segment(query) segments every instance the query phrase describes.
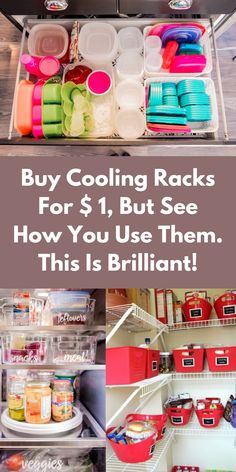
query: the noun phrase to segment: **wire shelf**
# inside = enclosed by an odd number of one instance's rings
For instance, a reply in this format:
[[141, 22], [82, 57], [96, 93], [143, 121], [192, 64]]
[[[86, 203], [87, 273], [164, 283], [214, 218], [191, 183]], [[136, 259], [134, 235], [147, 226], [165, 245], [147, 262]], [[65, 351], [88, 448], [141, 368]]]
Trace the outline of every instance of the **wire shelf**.
[[172, 374], [159, 374], [158, 376], [138, 382], [130, 384], [112, 385], [107, 385], [107, 388], [138, 388], [143, 391], [142, 392], [143, 396], [152, 393], [156, 388], [157, 384], [162, 384], [162, 386], [167, 384], [171, 382], [172, 376]]
[[152, 316], [144, 310], [139, 307], [135, 304], [129, 304], [106, 308], [106, 317], [107, 323], [110, 327], [114, 327], [122, 318], [127, 312], [129, 309], [129, 314], [120, 327], [129, 331], [136, 332], [142, 332], [156, 329], [163, 331], [168, 332], [168, 326], [160, 322], [153, 316]]
[[130, 464], [119, 461], [115, 454], [113, 454], [109, 457], [107, 457], [106, 470], [108, 472], [155, 472], [162, 459], [166, 456], [168, 450], [171, 445], [174, 435], [174, 431], [170, 430], [167, 430], [165, 436], [162, 440], [158, 442], [153, 455], [152, 459], [146, 462]]
[[236, 440], [236, 429], [232, 427], [230, 423], [223, 419], [221, 419], [219, 426], [215, 428], [205, 428], [201, 427], [196, 416], [193, 421], [191, 421], [188, 425], [181, 427], [177, 428], [173, 427], [170, 428], [174, 433], [175, 436], [203, 436], [212, 437], [228, 436], [232, 437]]
[[199, 373], [173, 373], [172, 376], [172, 380], [176, 381], [187, 380], [193, 381], [196, 380], [217, 380], [221, 379], [228, 380], [236, 380], [236, 371], [234, 372], [205, 372], [206, 371]]
[[215, 319], [211, 319], [207, 321], [203, 321], [187, 322], [179, 323], [172, 325], [168, 325], [168, 330], [169, 332], [185, 330], [193, 329], [210, 328], [214, 328], [228, 326], [235, 326], [236, 324], [236, 318], [224, 319], [220, 320], [216, 318]]

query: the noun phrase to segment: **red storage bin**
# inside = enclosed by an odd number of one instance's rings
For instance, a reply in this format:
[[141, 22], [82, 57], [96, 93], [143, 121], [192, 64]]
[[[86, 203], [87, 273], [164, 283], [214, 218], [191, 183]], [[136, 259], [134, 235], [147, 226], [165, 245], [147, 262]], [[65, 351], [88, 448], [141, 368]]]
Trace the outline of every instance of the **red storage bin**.
[[146, 377], [147, 379], [150, 378], [157, 376], [159, 373], [160, 356], [160, 352], [159, 350], [147, 349], [147, 366]]
[[176, 372], [187, 373], [196, 372], [194, 373], [201, 372], [202, 372], [204, 367], [204, 351], [206, 351], [202, 348], [183, 349], [185, 348], [181, 349], [174, 349], [173, 352], [174, 360], [176, 371]]
[[[123, 462], [128, 463], [136, 463], [143, 462], [147, 461], [152, 458], [154, 452], [157, 439], [157, 432], [148, 438], [138, 443], [134, 444], [119, 444], [109, 439], [108, 440], [110, 444], [118, 459]], [[113, 426], [106, 431], [108, 435], [114, 428]]]
[[236, 371], [236, 347], [222, 347], [218, 347], [206, 348], [207, 359], [209, 368], [210, 371], [215, 372]]
[[236, 294], [232, 293], [227, 293], [225, 294], [224, 294], [215, 301], [214, 306], [217, 316], [220, 320], [225, 320], [229, 319], [236, 318]]
[[106, 384], [108, 385], [131, 384], [145, 379], [146, 377], [147, 353], [147, 349], [127, 346], [128, 347], [120, 347], [108, 348], [106, 351]]
[[167, 415], [166, 414], [158, 415], [153, 415], [133, 414], [128, 414], [130, 415], [126, 416], [126, 420], [128, 423], [134, 421], [150, 421], [152, 422], [152, 426], [156, 429], [157, 433], [157, 440], [161, 440], [163, 438], [166, 428], [167, 419]]
[[224, 412], [224, 408], [222, 404], [218, 403], [216, 409], [210, 409], [210, 406], [212, 402], [212, 400], [216, 400], [220, 402], [220, 398], [207, 398], [204, 400], [197, 400], [197, 407], [199, 403], [204, 403], [206, 408], [199, 410], [196, 407], [196, 414], [198, 418], [198, 420], [201, 426], [205, 428], [214, 428], [218, 426], [221, 418], [222, 418]]
[[[187, 425], [189, 422], [191, 417], [194, 410], [194, 409], [193, 405], [191, 409], [180, 408], [168, 407], [165, 409], [166, 413], [167, 414], [172, 425], [176, 427], [183, 426]], [[192, 401], [191, 398], [190, 401]]]
[[206, 300], [201, 298], [195, 297], [193, 297], [184, 303], [182, 307], [183, 313], [186, 321], [189, 322], [205, 321], [209, 320], [211, 313], [212, 309], [212, 305]]

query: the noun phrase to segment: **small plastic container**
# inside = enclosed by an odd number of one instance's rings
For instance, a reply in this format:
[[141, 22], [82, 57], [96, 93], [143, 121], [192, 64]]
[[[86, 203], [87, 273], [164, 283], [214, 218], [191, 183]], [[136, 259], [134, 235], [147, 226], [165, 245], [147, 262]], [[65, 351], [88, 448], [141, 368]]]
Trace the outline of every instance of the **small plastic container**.
[[58, 59], [56, 57], [52, 56], [46, 56], [42, 58], [39, 64], [39, 70], [41, 73], [43, 77], [47, 77], [48, 78], [53, 76], [59, 73], [60, 69], [60, 63]]
[[123, 109], [118, 111], [116, 115], [115, 126], [117, 132], [121, 138], [126, 139], [137, 139], [141, 137], [144, 133], [145, 129], [145, 118], [142, 112], [138, 110]]
[[18, 83], [16, 93], [16, 97], [14, 113], [14, 126], [17, 131], [21, 136], [25, 136], [29, 135], [32, 131], [32, 99], [34, 87], [34, 83], [28, 80], [23, 80]]
[[224, 323], [224, 320], [233, 319], [231, 318], [236, 318], [236, 294], [232, 293], [227, 293], [222, 295], [218, 298], [217, 299], [214, 304], [214, 308], [216, 312], [218, 318]]
[[140, 108], [143, 104], [144, 97], [143, 96], [143, 87], [141, 83], [137, 81], [129, 80], [124, 80], [117, 85], [116, 90], [116, 101], [118, 106], [122, 109], [136, 109]]
[[52, 361], [57, 364], [62, 364], [66, 363], [75, 364], [94, 364], [96, 357], [96, 352], [97, 344], [95, 336], [87, 336], [60, 336], [53, 338], [52, 345]]
[[206, 352], [209, 369], [210, 371], [215, 372], [236, 371], [236, 348], [235, 346], [227, 347], [223, 347], [220, 346], [216, 347], [210, 347], [206, 348]]
[[135, 51], [139, 53], [141, 53], [141, 52], [143, 48], [143, 36], [139, 28], [130, 26], [128, 27], [123, 28], [118, 32], [119, 50], [121, 53], [130, 50]]
[[95, 300], [90, 298], [89, 292], [77, 291], [58, 291], [54, 292], [50, 292], [48, 296], [48, 305], [53, 317], [53, 325], [89, 325], [93, 323], [94, 315], [95, 304]]
[[149, 51], [145, 58], [145, 70], [148, 72], [157, 72], [161, 69], [163, 61], [163, 59], [160, 53], [155, 51], [151, 51], [150, 53]]
[[147, 349], [140, 348], [127, 346], [128, 347], [120, 347], [108, 348], [106, 351], [106, 381], [107, 385], [117, 385], [130, 384], [144, 380], [146, 377]]
[[93, 96], [94, 95], [99, 96], [106, 95], [111, 90], [112, 86], [112, 79], [110, 75], [106, 71], [100, 70], [96, 70], [92, 72], [91, 72], [87, 78], [86, 83], [87, 88]]
[[145, 39], [145, 54], [146, 54], [151, 51], [156, 50], [154, 51], [161, 52], [162, 42], [159, 36], [147, 36]]
[[191, 349], [185, 348], [181, 349], [174, 349], [173, 352], [174, 360], [175, 364], [176, 372], [185, 373], [193, 373], [202, 372], [204, 367], [204, 356], [205, 350], [202, 348], [193, 348]]
[[44, 24], [38, 24], [32, 27], [29, 34], [28, 41], [28, 48], [30, 55], [43, 57], [46, 56], [54, 56], [58, 59], [63, 59], [67, 52], [69, 45], [69, 36], [67, 30], [63, 27], [54, 23], [48, 23]]
[[159, 372], [162, 373], [168, 373], [172, 371], [173, 371], [173, 353], [171, 352], [160, 352], [160, 357]]
[[143, 76], [143, 68], [144, 66], [143, 61], [143, 57], [139, 54], [137, 52], [127, 51], [120, 55], [117, 61], [116, 67], [117, 75], [120, 80], [129, 79], [133, 79], [141, 81]]
[[21, 335], [17, 336], [11, 335], [5, 335], [2, 339], [2, 358], [4, 364], [42, 364], [46, 363], [47, 359], [48, 342], [48, 338], [44, 336], [27, 336]]
[[116, 56], [118, 49], [118, 38], [117, 33], [115, 29], [111, 24], [102, 22], [95, 22], [87, 22], [81, 29], [79, 37], [79, 50], [84, 59], [94, 64], [105, 64], [114, 60]]

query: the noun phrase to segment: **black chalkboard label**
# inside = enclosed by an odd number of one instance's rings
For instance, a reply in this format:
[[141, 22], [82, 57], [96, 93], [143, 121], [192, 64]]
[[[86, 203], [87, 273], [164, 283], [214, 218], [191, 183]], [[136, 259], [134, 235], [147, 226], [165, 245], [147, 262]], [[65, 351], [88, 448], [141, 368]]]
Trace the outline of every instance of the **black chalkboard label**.
[[227, 306], [223, 307], [223, 309], [224, 315], [228, 316], [226, 315], [236, 314], [236, 305], [229, 305], [231, 306]]
[[189, 358], [187, 359], [183, 359], [182, 362], [182, 366], [185, 367], [194, 367], [195, 365], [195, 359], [193, 358]]
[[152, 371], [157, 371], [158, 365], [157, 366], [157, 361], [152, 361]]
[[229, 365], [229, 357], [217, 357], [216, 360], [216, 364], [217, 366], [222, 365]]
[[190, 309], [189, 311], [191, 319], [192, 318], [198, 318], [202, 316], [202, 309], [200, 308], [196, 309]]
[[182, 424], [183, 422], [183, 417], [179, 416], [181, 417], [176, 417], [172, 416], [171, 419], [172, 423], [177, 424]]
[[150, 450], [149, 455], [152, 456], [155, 450], [155, 444], [151, 446]]
[[206, 425], [214, 425], [215, 421], [214, 418], [210, 418], [208, 419], [204, 418], [206, 419], [203, 419], [203, 424]]

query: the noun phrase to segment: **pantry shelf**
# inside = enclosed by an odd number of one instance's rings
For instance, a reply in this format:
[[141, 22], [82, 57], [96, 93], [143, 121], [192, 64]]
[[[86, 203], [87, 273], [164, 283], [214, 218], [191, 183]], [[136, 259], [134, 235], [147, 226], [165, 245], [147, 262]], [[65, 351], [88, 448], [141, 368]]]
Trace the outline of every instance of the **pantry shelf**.
[[30, 370], [34, 369], [35, 370], [57, 370], [74, 369], [77, 371], [86, 371], [90, 370], [103, 371], [105, 370], [105, 365], [103, 364], [78, 364], [80, 363], [74, 364], [70, 363], [56, 364], [21, 364], [17, 363], [19, 364], [0, 364], [0, 370], [7, 370], [5, 369], [17, 370], [21, 369], [26, 370], [30, 369]]
[[200, 426], [197, 420], [198, 419], [195, 419], [187, 425], [183, 427], [175, 428], [170, 428], [170, 430], [174, 431], [174, 435], [177, 436], [213, 436], [228, 436], [232, 437], [236, 440], [236, 428], [233, 428], [230, 423], [228, 423], [224, 420], [222, 419], [218, 427], [214, 428], [204, 428]]
[[106, 308], [106, 315], [107, 323], [108, 327], [112, 327], [111, 331], [108, 333], [106, 342], [109, 343], [116, 332], [120, 328], [124, 329], [131, 332], [143, 332], [152, 330], [157, 329], [160, 333], [164, 332], [168, 332], [168, 326], [160, 322], [153, 316], [152, 316], [144, 310], [139, 307], [135, 304], [128, 304], [112, 307]]
[[153, 455], [152, 459], [146, 462], [130, 464], [119, 461], [117, 457], [113, 454], [107, 458], [107, 471], [110, 472], [155, 472], [162, 459], [166, 456], [167, 452], [171, 445], [172, 441], [174, 437], [174, 430], [167, 430], [165, 436], [162, 440], [158, 442]]
[[236, 318], [233, 318], [229, 319], [220, 319], [222, 320], [216, 319], [211, 319], [207, 321], [202, 321], [188, 322], [178, 323], [173, 325], [169, 325], [168, 328], [169, 332], [185, 330], [193, 329], [210, 328], [216, 328], [226, 326], [236, 326]]
[[11, 333], [32, 333], [36, 331], [39, 333], [49, 334], [58, 333], [66, 333], [71, 332], [69, 333], [78, 332], [95, 332], [106, 331], [106, 326], [102, 325], [101, 326], [75, 325], [73, 326], [66, 325], [62, 326], [0, 326], [0, 334]]
[[218, 373], [211, 372], [191, 373], [173, 373], [172, 376], [172, 380], [177, 381], [186, 380], [190, 381], [199, 380], [217, 380], [221, 379], [228, 380], [236, 380], [236, 371], [232, 372], [216, 372]]

